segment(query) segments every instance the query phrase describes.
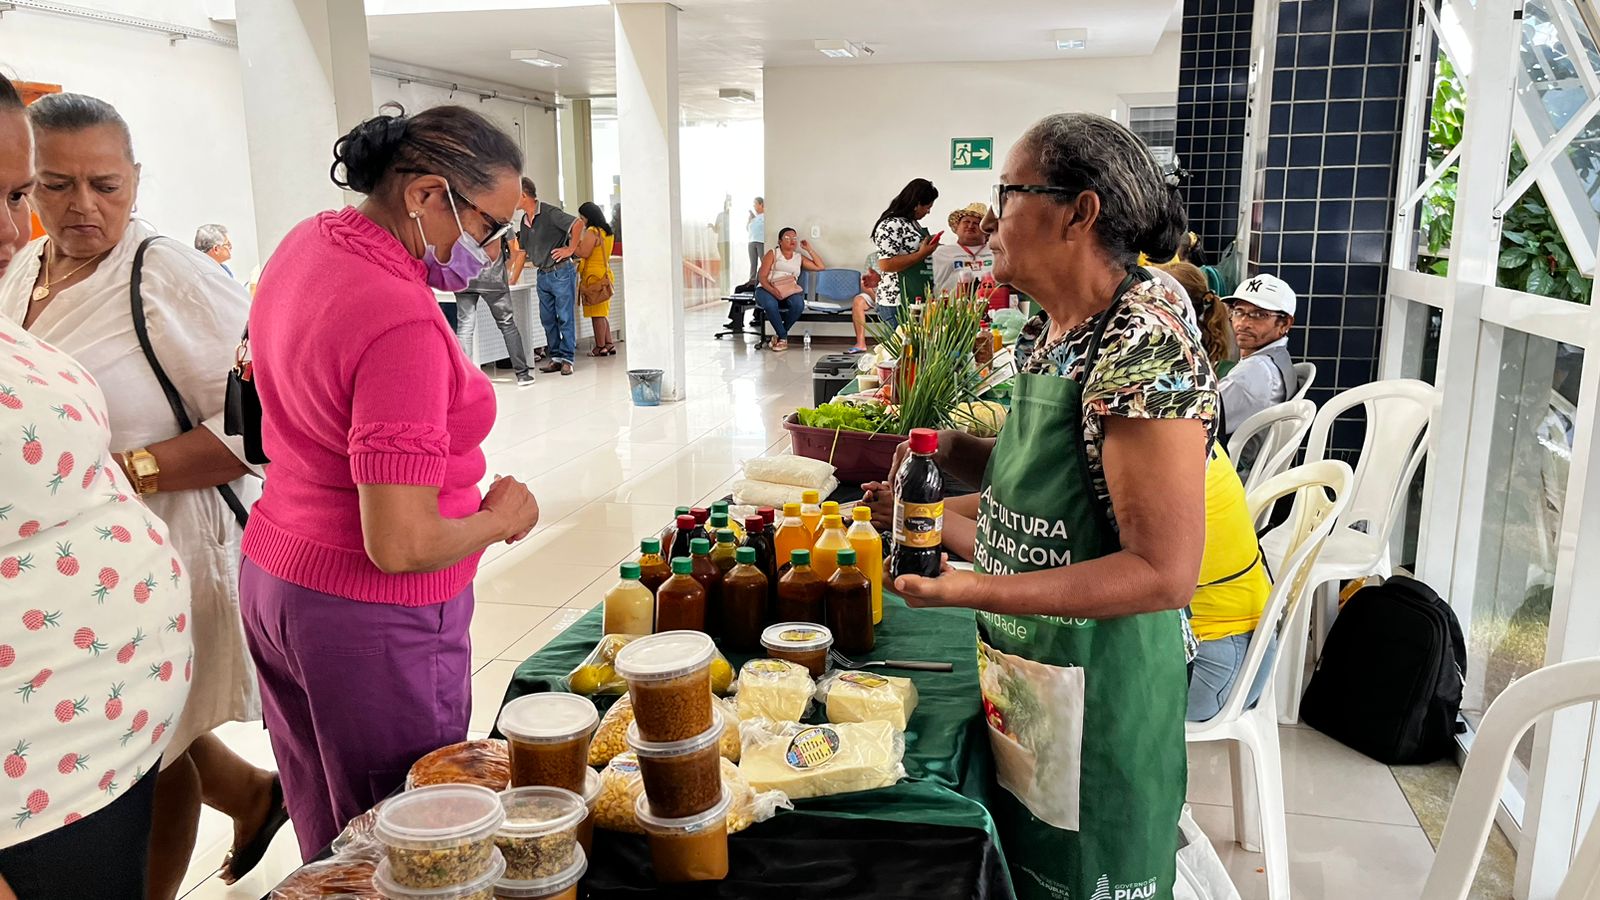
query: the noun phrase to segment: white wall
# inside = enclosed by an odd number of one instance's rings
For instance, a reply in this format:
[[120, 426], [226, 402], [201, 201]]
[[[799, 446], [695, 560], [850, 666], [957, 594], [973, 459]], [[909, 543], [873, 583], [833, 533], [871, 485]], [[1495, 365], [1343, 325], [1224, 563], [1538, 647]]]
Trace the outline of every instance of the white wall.
[[525, 154], [524, 174], [533, 179], [542, 192], [548, 190], [553, 197], [558, 187], [556, 114], [539, 107], [501, 99], [479, 100], [479, 95], [470, 91], [453, 91], [413, 82], [399, 84], [395, 79], [373, 76], [374, 110], [389, 101], [399, 102], [408, 112], [416, 112], [429, 107], [450, 103], [465, 106], [478, 112], [511, 134]]
[[[112, 103], [127, 121], [132, 133], [135, 154], [142, 167], [137, 213], [163, 232], [181, 240], [191, 240], [198, 225], [215, 222], [229, 227], [235, 248], [234, 271], [247, 274], [255, 265], [256, 236], [237, 57], [235, 49], [198, 40], [169, 41], [164, 35], [15, 9], [0, 19], [0, 71], [22, 80], [60, 84], [63, 90], [93, 95]], [[211, 27], [198, 0], [169, 0], [165, 3], [103, 0], [99, 8], [202, 28]]]
[[[1179, 35], [1167, 34], [1151, 56], [1080, 60], [987, 63], [811, 66], [767, 69], [764, 74], [765, 156], [768, 246], [774, 244], [779, 228], [793, 226], [806, 238], [814, 226], [821, 232], [812, 242], [832, 265], [861, 268], [871, 248], [869, 230], [888, 203], [912, 177], [930, 178], [941, 195], [925, 225], [932, 231], [944, 230], [948, 213], [971, 202], [986, 202], [1012, 143], [1037, 119], [1052, 112], [1085, 111], [1113, 115], [1123, 95], [1177, 91]], [[992, 171], [951, 172], [948, 157], [951, 138], [993, 136], [997, 155]]]
[[[237, 50], [191, 38], [171, 44], [165, 36], [108, 24], [18, 10], [0, 16], [0, 73], [22, 80], [61, 84], [63, 90], [91, 94], [112, 103], [129, 123], [142, 173], [138, 213], [165, 234], [188, 241], [200, 224], [218, 222], [230, 228], [235, 250], [234, 271], [244, 277], [258, 266], [254, 207]], [[507, 129], [524, 149], [528, 174], [541, 184], [557, 183], [555, 115], [506, 100], [479, 101], [476, 93], [461, 93], [373, 76], [374, 106], [395, 99], [411, 112], [450, 101], [474, 108]], [[204, 29], [213, 28], [201, 0], [76, 0], [80, 5]], [[435, 79], [451, 80], [454, 76], [433, 72]]]

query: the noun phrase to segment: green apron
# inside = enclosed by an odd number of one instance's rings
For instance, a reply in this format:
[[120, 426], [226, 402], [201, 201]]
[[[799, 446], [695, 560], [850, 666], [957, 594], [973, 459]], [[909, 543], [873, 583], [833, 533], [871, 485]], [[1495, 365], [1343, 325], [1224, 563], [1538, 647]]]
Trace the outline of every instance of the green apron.
[[[901, 304], [908, 309], [912, 304], [920, 301], [933, 299], [934, 273], [931, 255], [919, 263], [899, 273], [899, 281], [901, 292]], [[927, 229], [919, 225], [915, 225], [920, 236], [919, 246], [931, 236]]]
[[[1184, 725], [1187, 690], [1179, 611], [1167, 611], [1102, 620], [978, 613], [980, 681], [999, 785], [992, 811], [1020, 900], [1143, 900], [1172, 897], [1180, 811], [1186, 792]], [[981, 493], [974, 564], [982, 572], [1004, 574], [1054, 568], [1107, 555], [1120, 548], [1106, 509], [1096, 496], [1083, 444], [1081, 387], [1067, 376], [1019, 373], [1010, 412], [991, 456]], [[1135, 277], [1130, 275], [1097, 326], [1087, 354], [1085, 382], [1097, 359], [1102, 333]]]

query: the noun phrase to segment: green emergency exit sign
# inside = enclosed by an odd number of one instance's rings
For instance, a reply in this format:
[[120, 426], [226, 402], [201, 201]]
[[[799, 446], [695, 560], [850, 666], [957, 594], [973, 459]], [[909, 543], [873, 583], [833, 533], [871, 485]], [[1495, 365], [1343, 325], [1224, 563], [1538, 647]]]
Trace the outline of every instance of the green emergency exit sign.
[[985, 170], [992, 169], [993, 150], [993, 137], [964, 137], [951, 139], [950, 161], [952, 170]]

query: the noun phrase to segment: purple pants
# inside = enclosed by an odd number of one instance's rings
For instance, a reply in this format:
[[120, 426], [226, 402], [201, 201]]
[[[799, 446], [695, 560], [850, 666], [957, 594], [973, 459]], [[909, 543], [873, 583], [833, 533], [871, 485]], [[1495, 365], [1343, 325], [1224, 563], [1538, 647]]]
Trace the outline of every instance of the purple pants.
[[471, 585], [445, 603], [416, 607], [350, 600], [300, 587], [270, 575], [246, 558], [241, 567], [241, 605], [248, 643], [259, 674], [265, 720], [303, 859], [310, 859], [335, 837], [352, 817], [367, 810], [400, 786], [412, 763], [429, 751], [466, 739], [471, 705], [471, 671], [469, 625], [475, 604]]

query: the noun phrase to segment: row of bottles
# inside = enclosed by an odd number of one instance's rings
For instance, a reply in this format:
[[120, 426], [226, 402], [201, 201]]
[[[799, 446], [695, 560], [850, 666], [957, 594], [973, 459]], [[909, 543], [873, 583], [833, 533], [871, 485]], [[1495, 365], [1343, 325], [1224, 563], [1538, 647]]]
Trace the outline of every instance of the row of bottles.
[[[605, 630], [644, 633], [688, 628], [723, 636], [732, 647], [758, 650], [761, 628], [778, 621], [811, 621], [846, 633], [835, 641], [843, 652], [865, 652], [873, 646], [873, 627], [882, 620], [883, 545], [865, 506], [854, 509], [851, 526], [846, 528], [837, 503], [822, 503], [814, 491], [805, 493], [802, 504], [787, 504], [781, 529], [774, 510], [763, 507], [740, 523], [730, 522], [726, 503], [706, 508], [679, 507], [679, 513], [659, 537], [641, 540], [639, 560], [625, 564], [621, 581], [606, 598]], [[807, 516], [814, 517], [815, 527], [806, 527]]]
[[852, 510], [851, 525], [846, 528], [837, 503], [829, 502], [819, 505], [816, 528], [807, 526], [803, 504], [785, 504], [783, 521], [774, 538], [774, 551], [777, 559], [788, 561], [796, 550], [811, 550], [812, 565], [827, 579], [837, 566], [837, 553], [845, 549], [854, 549], [859, 566], [870, 581], [874, 625], [882, 622], [883, 556], [882, 539], [871, 523], [871, 510], [861, 505]]

